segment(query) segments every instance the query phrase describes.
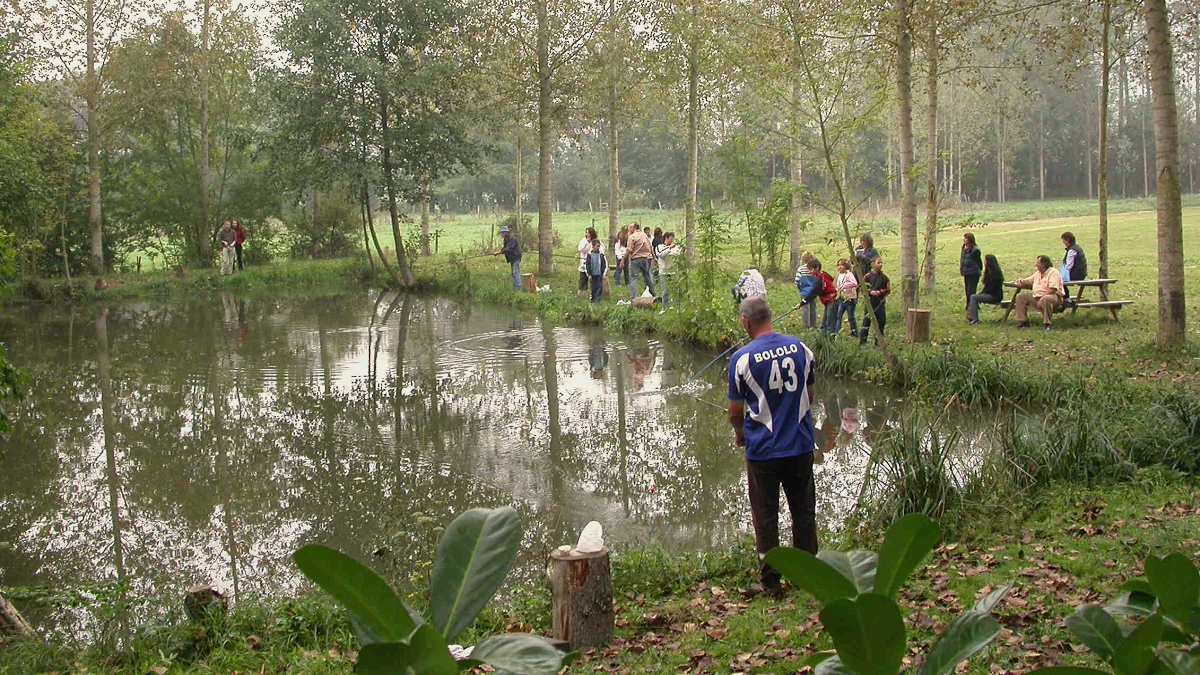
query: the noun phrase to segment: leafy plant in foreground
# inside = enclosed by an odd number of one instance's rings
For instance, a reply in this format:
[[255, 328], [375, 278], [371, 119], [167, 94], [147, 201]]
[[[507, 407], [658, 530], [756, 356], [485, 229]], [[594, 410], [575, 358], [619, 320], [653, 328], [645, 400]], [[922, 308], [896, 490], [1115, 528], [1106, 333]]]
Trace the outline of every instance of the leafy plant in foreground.
[[[1096, 654], [1107, 661], [1117, 675], [1200, 675], [1200, 573], [1192, 562], [1181, 553], [1163, 557], [1149, 556], [1144, 565], [1147, 579], [1130, 581], [1123, 587], [1127, 592], [1103, 607], [1086, 603], [1065, 620], [1068, 628]], [[1041, 675], [1107, 675], [1103, 670], [1078, 667], [1052, 667], [1032, 671]], [[1116, 622], [1116, 616], [1144, 617], [1143, 621], [1132, 627], [1123, 627]], [[1179, 646], [1166, 647], [1165, 643]]]
[[[822, 551], [816, 556], [796, 549], [779, 547], [766, 554], [766, 562], [823, 604], [819, 619], [833, 640], [835, 651], [818, 654], [809, 663], [816, 662], [816, 675], [894, 675], [899, 672], [907, 649], [904, 621], [895, 597], [906, 579], [925, 559], [939, 539], [940, 529], [934, 521], [922, 514], [912, 514], [898, 520], [889, 527], [879, 553], [861, 550], [843, 551]], [[1012, 586], [1006, 586], [987, 595], [972, 608], [959, 614], [945, 629], [918, 669], [915, 675], [948, 675], [959, 664], [989, 644], [1001, 632], [1001, 626], [991, 615], [991, 610]]]
[[509, 633], [486, 638], [475, 647], [470, 659], [455, 661], [446, 644], [467, 628], [496, 592], [516, 557], [522, 531], [517, 513], [510, 506], [493, 509], [472, 509], [458, 516], [445, 531], [437, 545], [431, 583], [431, 615], [428, 619], [407, 607], [377, 574], [344, 554], [320, 545], [309, 545], [298, 550], [293, 557], [303, 574], [345, 606], [362, 644], [355, 672], [367, 674], [451, 675], [485, 663], [502, 673], [555, 674], [564, 664], [564, 656], [544, 638], [528, 634]]

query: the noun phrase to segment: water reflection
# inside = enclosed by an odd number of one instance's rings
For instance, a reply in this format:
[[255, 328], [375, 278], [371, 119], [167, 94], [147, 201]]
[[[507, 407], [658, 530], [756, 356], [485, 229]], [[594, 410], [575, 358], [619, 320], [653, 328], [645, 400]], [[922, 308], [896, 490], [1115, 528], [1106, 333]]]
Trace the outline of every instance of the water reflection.
[[[522, 575], [537, 577], [546, 551], [573, 538], [585, 522], [598, 519], [617, 545], [657, 540], [674, 549], [713, 547], [748, 531], [743, 462], [725, 420], [723, 369], [714, 366], [697, 382], [686, 381], [714, 355], [638, 337], [614, 336], [592, 328], [557, 328], [531, 317], [430, 298], [383, 293], [308, 300], [249, 301], [225, 294], [172, 306], [138, 304], [94, 312], [94, 331], [80, 331], [81, 317], [72, 311], [38, 308], [0, 317], [0, 334], [15, 361], [34, 375], [33, 396], [15, 412], [12, 439], [0, 462], [0, 584], [65, 586], [126, 579], [133, 597], [175, 596], [194, 583], [210, 583], [232, 596], [294, 592], [301, 581], [287, 556], [305, 542], [324, 542], [372, 563], [398, 584], [427, 584], [412, 562], [430, 560], [438, 528], [467, 507], [515, 504], [526, 528]], [[817, 389], [819, 515], [823, 529], [835, 528], [860, 495], [871, 443], [904, 410], [879, 390], [822, 377]]]

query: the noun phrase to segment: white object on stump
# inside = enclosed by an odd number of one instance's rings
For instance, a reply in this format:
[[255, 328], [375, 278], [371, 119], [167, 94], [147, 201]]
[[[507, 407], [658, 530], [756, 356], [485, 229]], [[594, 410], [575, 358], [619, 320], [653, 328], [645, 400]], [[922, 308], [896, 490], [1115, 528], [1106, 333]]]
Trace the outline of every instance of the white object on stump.
[[922, 309], [909, 309], [906, 324], [908, 341], [911, 343], [924, 342], [929, 342], [931, 335], [931, 311]]
[[552, 598], [552, 636], [568, 643], [572, 650], [586, 649], [604, 644], [612, 637], [614, 618], [609, 550], [605, 548], [593, 553], [565, 552], [560, 549], [550, 553], [547, 569]]
[[580, 553], [596, 553], [604, 549], [603, 530], [601, 524], [597, 521], [590, 521], [584, 528], [581, 533], [575, 548], [575, 552]]

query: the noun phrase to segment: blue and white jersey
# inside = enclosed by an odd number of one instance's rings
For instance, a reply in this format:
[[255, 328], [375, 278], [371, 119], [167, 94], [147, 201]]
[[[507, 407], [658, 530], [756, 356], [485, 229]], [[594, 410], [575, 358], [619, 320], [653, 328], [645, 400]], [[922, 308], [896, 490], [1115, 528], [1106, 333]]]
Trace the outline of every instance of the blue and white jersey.
[[757, 338], [733, 354], [730, 365], [728, 400], [745, 402], [744, 434], [746, 441], [746, 460], [759, 461], [801, 455], [815, 451], [814, 428], [808, 392], [814, 381], [814, 358], [810, 349], [798, 338], [773, 332]]

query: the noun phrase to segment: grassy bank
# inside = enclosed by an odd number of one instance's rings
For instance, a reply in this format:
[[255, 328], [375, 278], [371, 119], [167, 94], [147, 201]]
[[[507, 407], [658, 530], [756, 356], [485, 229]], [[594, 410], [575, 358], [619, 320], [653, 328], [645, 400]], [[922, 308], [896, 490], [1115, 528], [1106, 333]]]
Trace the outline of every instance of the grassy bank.
[[[977, 519], [973, 533], [942, 544], [901, 594], [910, 645], [922, 654], [945, 623], [989, 589], [1011, 583], [1015, 587], [995, 612], [1005, 629], [993, 646], [970, 663], [966, 673], [1009, 673], [1051, 664], [1100, 665], [1091, 653], [1081, 648], [1059, 620], [1084, 602], [1102, 602], [1115, 597], [1124, 581], [1141, 577], [1145, 555], [1180, 551], [1200, 561], [1200, 484], [1175, 474], [1148, 470], [1122, 485], [1091, 489], [1056, 483], [1018, 514], [999, 511]], [[796, 672], [807, 655], [831, 645], [816, 620], [817, 603], [797, 590], [782, 600], [745, 597], [754, 555], [746, 547], [675, 557], [653, 548], [615, 553], [613, 573], [617, 607], [617, 635], [610, 645], [588, 653], [569, 673]], [[199, 624], [186, 622], [179, 610], [169, 621], [139, 630], [139, 637], [126, 646], [19, 642], [0, 648], [0, 673], [184, 673], [195, 675], [245, 673], [350, 674], [357, 647], [344, 614], [317, 598], [280, 601], [249, 600], [238, 603], [224, 619]], [[484, 635], [505, 630], [549, 631], [548, 594], [544, 589], [532, 589], [505, 608], [489, 608], [462, 641], [470, 645]]]

